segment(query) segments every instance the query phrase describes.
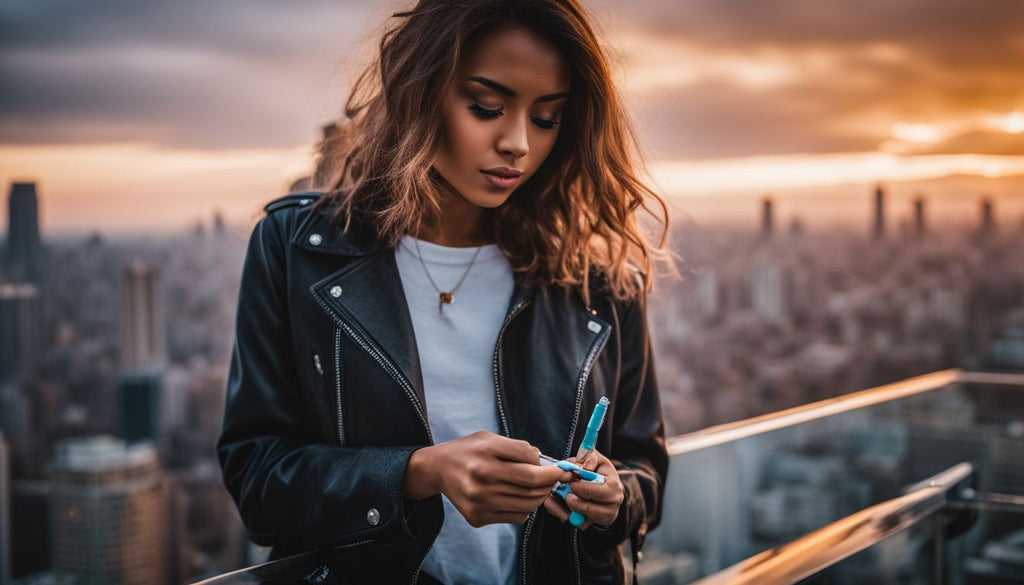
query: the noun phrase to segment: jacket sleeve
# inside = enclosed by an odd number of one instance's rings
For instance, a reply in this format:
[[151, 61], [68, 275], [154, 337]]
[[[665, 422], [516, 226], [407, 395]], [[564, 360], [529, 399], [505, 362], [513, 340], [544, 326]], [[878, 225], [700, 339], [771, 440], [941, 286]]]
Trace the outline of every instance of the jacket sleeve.
[[615, 522], [611, 526], [585, 531], [585, 537], [610, 544], [620, 544], [630, 537], [634, 553], [640, 549], [647, 533], [659, 524], [661, 516], [661, 505], [668, 465], [664, 426], [647, 324], [645, 298], [625, 305], [617, 304], [621, 364], [613, 420], [612, 448], [608, 455], [618, 471], [624, 490], [624, 499]]
[[402, 534], [412, 535], [413, 529], [403, 510], [401, 488], [408, 458], [417, 447], [344, 447], [317, 440], [303, 418], [305, 412], [296, 370], [287, 302], [285, 239], [279, 221], [271, 214], [259, 221], [250, 239], [242, 274], [236, 325], [236, 337], [228, 376], [223, 428], [216, 446], [226, 488], [232, 496], [253, 542], [295, 550], [370, 540], [392, 540]]

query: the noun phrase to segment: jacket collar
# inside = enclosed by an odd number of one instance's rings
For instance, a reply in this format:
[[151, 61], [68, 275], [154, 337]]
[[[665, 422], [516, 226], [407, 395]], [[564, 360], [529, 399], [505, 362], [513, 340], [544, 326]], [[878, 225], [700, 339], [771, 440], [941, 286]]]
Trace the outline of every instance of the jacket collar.
[[291, 241], [293, 245], [310, 252], [351, 256], [363, 256], [375, 253], [382, 248], [369, 224], [361, 217], [355, 215], [346, 230], [341, 222], [333, 220], [330, 209], [313, 206], [301, 223]]

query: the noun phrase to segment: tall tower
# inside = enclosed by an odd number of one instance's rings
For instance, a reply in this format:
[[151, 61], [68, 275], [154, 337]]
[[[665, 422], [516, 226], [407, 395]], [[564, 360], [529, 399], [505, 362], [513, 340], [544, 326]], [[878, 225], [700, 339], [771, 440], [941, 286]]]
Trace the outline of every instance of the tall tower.
[[11, 578], [11, 559], [10, 555], [11, 545], [9, 470], [8, 456], [6, 443], [2, 432], [0, 432], [0, 583], [8, 583]]
[[59, 582], [69, 581], [101, 585], [162, 583], [165, 577], [163, 537], [163, 484], [154, 448], [145, 444], [128, 448], [121, 442], [107, 436], [81, 439], [71, 439], [58, 444], [53, 475], [52, 510], [53, 533], [52, 554], [53, 570]]
[[981, 224], [979, 230], [982, 234], [988, 234], [995, 231], [995, 224], [993, 204], [991, 199], [985, 196], [981, 201]]
[[925, 202], [923, 198], [919, 196], [914, 201], [915, 233], [918, 238], [922, 237], [926, 234], [925, 215]]
[[127, 266], [123, 273], [121, 286], [120, 315], [122, 370], [129, 371], [153, 370], [165, 364], [165, 328], [160, 291], [160, 280], [158, 271], [137, 259]]
[[751, 303], [754, 309], [765, 321], [778, 324], [787, 320], [789, 316], [789, 292], [791, 288], [788, 275], [777, 265], [770, 263], [760, 263], [753, 266], [750, 270], [749, 276]]
[[874, 237], [877, 239], [882, 239], [885, 235], [884, 210], [884, 192], [881, 186], [877, 186], [875, 192], [875, 206], [874, 231]]
[[765, 239], [770, 239], [773, 231], [773, 201], [771, 197], [765, 197], [762, 201], [762, 237]]
[[3, 265], [8, 280], [14, 282], [38, 282], [42, 273], [42, 251], [39, 228], [38, 201], [35, 182], [13, 182], [9, 194], [8, 243]]
[[37, 286], [27, 283], [18, 284], [0, 284], [0, 360], [0, 382], [17, 381], [30, 372], [38, 361], [38, 356], [41, 346], [41, 309]]

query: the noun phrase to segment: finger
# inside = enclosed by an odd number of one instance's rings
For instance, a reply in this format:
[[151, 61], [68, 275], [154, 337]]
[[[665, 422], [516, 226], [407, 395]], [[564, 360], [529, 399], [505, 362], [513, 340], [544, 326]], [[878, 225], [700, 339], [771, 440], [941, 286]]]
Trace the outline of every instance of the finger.
[[552, 486], [548, 485], [539, 487], [529, 488], [507, 483], [503, 483], [494, 487], [494, 493], [507, 496], [513, 497], [535, 499], [545, 497], [551, 493]]
[[608, 458], [601, 456], [600, 460], [598, 461], [595, 469], [593, 470], [604, 475], [608, 475], [614, 473], [617, 475], [617, 470], [612, 462]]
[[489, 440], [488, 444], [491, 449], [492, 454], [501, 459], [512, 462], [529, 463], [536, 465], [539, 462], [540, 450], [526, 441], [513, 439], [498, 435], [493, 435], [493, 438]]
[[581, 481], [572, 482], [572, 491], [583, 499], [605, 503], [616, 504], [621, 502], [622, 490], [621, 485], [617, 483], [611, 483], [599, 484]]
[[563, 523], [567, 522], [570, 514], [560, 499], [554, 496], [549, 496], [544, 502], [544, 508], [552, 515], [559, 519]]
[[541, 466], [537, 464], [517, 463], [511, 463], [503, 466], [500, 472], [500, 480], [510, 484], [526, 488], [540, 488], [545, 486], [549, 489], [558, 481], [569, 482], [574, 475], [555, 466]]
[[571, 494], [566, 498], [565, 502], [569, 509], [580, 513], [586, 516], [588, 522], [595, 522], [604, 525], [612, 524], [618, 512], [617, 507], [610, 507], [607, 505], [582, 499], [573, 494]]
[[601, 469], [605, 469], [606, 467], [613, 466], [610, 460], [596, 449], [591, 452], [584, 462], [579, 465], [585, 469], [602, 473]]

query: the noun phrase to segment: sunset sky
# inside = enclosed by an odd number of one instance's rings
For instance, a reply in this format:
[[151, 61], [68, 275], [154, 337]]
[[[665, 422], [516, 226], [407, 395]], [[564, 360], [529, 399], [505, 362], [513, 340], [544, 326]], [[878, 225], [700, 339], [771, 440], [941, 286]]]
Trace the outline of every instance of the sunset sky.
[[[865, 192], [878, 181], [890, 187], [896, 198], [933, 191], [950, 205], [931, 205], [937, 215], [974, 205], [983, 192], [995, 196], [1002, 212], [1024, 218], [1024, 181], [1007, 177], [1024, 174], [1024, 3], [1014, 0], [632, 0], [585, 2], [604, 36], [658, 190], [693, 217], [729, 214], [768, 193], [824, 208]], [[180, 0], [175, 2], [7, 0], [0, 6], [0, 178], [5, 196], [10, 181], [35, 180], [42, 198], [44, 230], [180, 230], [220, 209], [230, 222], [246, 223], [262, 205], [307, 171], [320, 126], [338, 116], [352, 80], [367, 60], [388, 15], [405, 3], [352, 0]]]

